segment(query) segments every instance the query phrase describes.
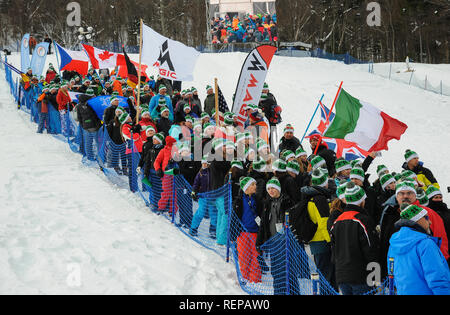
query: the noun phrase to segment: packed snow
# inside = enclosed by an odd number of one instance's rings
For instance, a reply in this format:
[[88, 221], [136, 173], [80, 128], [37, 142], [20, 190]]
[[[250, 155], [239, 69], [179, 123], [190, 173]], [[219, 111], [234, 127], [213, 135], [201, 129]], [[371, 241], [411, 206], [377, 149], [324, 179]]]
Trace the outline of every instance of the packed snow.
[[[234, 264], [227, 264], [216, 254], [195, 244], [164, 219], [151, 214], [138, 197], [111, 184], [99, 170], [83, 166], [80, 156], [72, 153], [67, 145], [50, 136], [36, 134], [37, 126], [29, 121], [29, 116], [15, 108], [4, 78], [4, 72], [0, 70], [0, 112], [5, 121], [0, 128], [2, 155], [0, 193], [2, 203], [0, 235], [0, 294], [192, 294], [196, 295], [215, 294], [244, 294], [238, 284]], [[267, 80], [271, 90], [283, 108], [283, 122], [279, 128], [280, 132], [288, 122], [294, 125], [297, 137], [301, 138], [321, 96], [325, 93], [324, 104], [331, 107], [340, 82], [344, 82], [343, 88], [355, 97], [372, 104], [410, 126], [400, 141], [393, 140], [388, 151], [374, 161], [368, 173], [376, 174], [376, 165], [384, 164], [392, 171], [401, 171], [406, 148], [416, 151], [426, 166], [432, 170], [444, 192], [450, 184], [450, 165], [446, 163], [450, 150], [446, 144], [450, 135], [450, 98], [370, 74], [363, 69], [324, 59], [280, 57], [275, 56], [271, 65]], [[202, 100], [206, 95], [205, 87], [216, 78], [230, 106], [246, 53], [224, 53], [220, 54], [201, 54], [194, 74], [195, 82], [185, 82], [183, 87], [196, 86]], [[450, 68], [446, 65], [419, 65], [435, 72], [450, 77]], [[20, 56], [16, 53], [8, 59], [15, 67], [20, 67]], [[57, 65], [56, 57], [52, 54], [47, 61]], [[449, 202], [448, 195], [444, 193], [444, 201]], [[319, 123], [317, 116], [313, 128]], [[311, 152], [306, 141], [305, 148]]]

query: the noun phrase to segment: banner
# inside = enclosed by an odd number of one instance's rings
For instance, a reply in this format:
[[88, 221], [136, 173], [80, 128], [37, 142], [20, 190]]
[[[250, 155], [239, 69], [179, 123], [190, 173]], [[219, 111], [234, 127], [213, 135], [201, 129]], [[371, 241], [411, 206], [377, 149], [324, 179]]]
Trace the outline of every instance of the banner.
[[42, 42], [36, 46], [34, 51], [33, 54], [31, 62], [31, 67], [34, 75], [38, 77], [42, 75], [44, 68], [48, 52], [49, 47], [49, 43], [47, 42]]
[[250, 104], [258, 105], [261, 97], [262, 92], [270, 64], [277, 49], [276, 47], [269, 45], [262, 45], [250, 52], [244, 63], [240, 76], [235, 94], [235, 97], [232, 110], [238, 117], [238, 122], [243, 125], [247, 119], [246, 106]]
[[[99, 96], [97, 97], [91, 98], [91, 99], [87, 101], [87, 104], [91, 106], [91, 108], [95, 111], [97, 115], [100, 120], [103, 120], [103, 115], [106, 108], [110, 107], [110, 103], [111, 96]], [[119, 102], [119, 106], [124, 108], [128, 108], [129, 106], [127, 100], [127, 98], [125, 97], [118, 96]]]
[[172, 40], [163, 36], [144, 24], [143, 29], [142, 63], [152, 66], [158, 69], [159, 75], [170, 80], [181, 81], [194, 81], [193, 74], [196, 63], [200, 53], [196, 50], [183, 44], [183, 43]]
[[30, 57], [29, 44], [30, 34], [25, 34], [21, 42], [21, 71], [25, 73], [26, 73], [28, 69], [30, 66]]

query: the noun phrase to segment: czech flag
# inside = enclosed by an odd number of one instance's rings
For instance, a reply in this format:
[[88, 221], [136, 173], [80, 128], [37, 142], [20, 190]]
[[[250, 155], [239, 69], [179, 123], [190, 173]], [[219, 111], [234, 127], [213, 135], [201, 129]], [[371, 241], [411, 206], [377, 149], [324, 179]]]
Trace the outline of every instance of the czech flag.
[[55, 43], [61, 59], [60, 64], [60, 72], [65, 70], [70, 71], [77, 71], [80, 75], [84, 76], [88, 74], [89, 63], [89, 59], [84, 51], [73, 51], [65, 49], [56, 43]]

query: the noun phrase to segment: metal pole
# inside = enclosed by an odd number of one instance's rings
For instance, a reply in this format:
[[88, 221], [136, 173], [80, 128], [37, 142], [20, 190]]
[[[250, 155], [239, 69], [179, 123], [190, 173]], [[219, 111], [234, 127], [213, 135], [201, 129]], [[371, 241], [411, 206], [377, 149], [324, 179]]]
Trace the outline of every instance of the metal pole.
[[389, 272], [388, 276], [389, 282], [389, 295], [395, 295], [394, 280], [394, 258], [390, 257], [389, 260]]
[[289, 250], [290, 246], [289, 241], [289, 212], [286, 212], [285, 215], [285, 231], [286, 249], [285, 247], [286, 255], [286, 295], [290, 295], [290, 285], [289, 280], [290, 276], [289, 272], [290, 266], [289, 260], [290, 256]]
[[227, 247], [226, 262], [229, 263], [230, 259], [230, 253], [231, 233], [231, 222], [232, 202], [232, 191], [231, 174], [229, 175], [228, 188], [228, 220], [227, 239]]
[[322, 101], [323, 101], [324, 95], [323, 93], [322, 96], [319, 102], [311, 119], [308, 125], [308, 127], [307, 127], [303, 136], [300, 143], [302, 144], [310, 127], [315, 116], [319, 108]]

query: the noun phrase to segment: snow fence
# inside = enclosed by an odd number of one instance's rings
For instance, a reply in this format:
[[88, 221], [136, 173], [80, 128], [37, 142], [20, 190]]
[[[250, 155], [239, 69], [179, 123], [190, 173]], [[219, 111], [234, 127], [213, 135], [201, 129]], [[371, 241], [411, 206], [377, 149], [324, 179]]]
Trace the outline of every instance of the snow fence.
[[[185, 235], [204, 247], [215, 252], [228, 262], [234, 262], [240, 287], [249, 295], [338, 295], [337, 289], [333, 287], [318, 269], [305, 249], [305, 244], [298, 242], [289, 225], [289, 213], [286, 214], [284, 229], [257, 250], [255, 245], [256, 235], [247, 231], [232, 208], [231, 181], [216, 191], [200, 194], [194, 201], [191, 195], [192, 187], [182, 175], [166, 175], [161, 179], [152, 171], [147, 179], [136, 171], [141, 157], [132, 141], [117, 144], [112, 141], [106, 129], [102, 127], [96, 132], [86, 132], [73, 118], [69, 107], [65, 113], [61, 113], [49, 105], [48, 133], [60, 140], [66, 142], [74, 153], [80, 154], [83, 163], [89, 167], [102, 171], [109, 180], [116, 185], [139, 195], [153, 213], [164, 216], [169, 220]], [[32, 87], [26, 92], [19, 83], [18, 79], [14, 80], [9, 69], [5, 67], [6, 78], [18, 108], [30, 115], [30, 120], [39, 123], [37, 99], [40, 92], [38, 87]], [[379, 285], [365, 295], [385, 295], [394, 294], [392, 277]]]

